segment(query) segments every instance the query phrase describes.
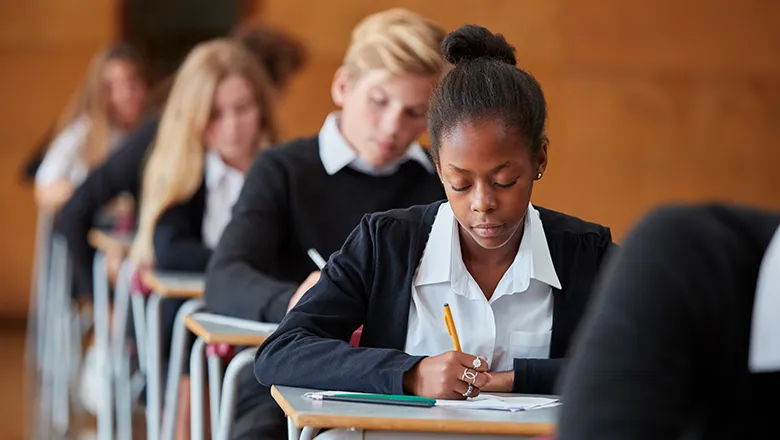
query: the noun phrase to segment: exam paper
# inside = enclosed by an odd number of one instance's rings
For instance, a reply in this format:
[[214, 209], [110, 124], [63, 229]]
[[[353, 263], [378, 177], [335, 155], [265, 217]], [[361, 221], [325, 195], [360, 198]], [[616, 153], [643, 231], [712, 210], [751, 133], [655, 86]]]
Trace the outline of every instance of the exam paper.
[[500, 410], [513, 412], [544, 408], [560, 404], [559, 399], [541, 397], [521, 396], [499, 396], [487, 394], [480, 394], [479, 396], [465, 400], [437, 400], [435, 406], [463, 409]]

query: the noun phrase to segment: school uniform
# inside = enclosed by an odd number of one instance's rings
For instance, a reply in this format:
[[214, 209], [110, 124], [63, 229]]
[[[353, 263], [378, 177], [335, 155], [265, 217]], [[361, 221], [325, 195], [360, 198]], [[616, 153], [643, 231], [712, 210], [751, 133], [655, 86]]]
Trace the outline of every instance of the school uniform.
[[[163, 212], [158, 220], [154, 230], [153, 241], [155, 256], [155, 268], [159, 270], [191, 272], [204, 272], [214, 248], [230, 218], [232, 207], [237, 199], [244, 181], [243, 173], [226, 165], [216, 152], [208, 151], [204, 160], [204, 176], [202, 184], [190, 200], [170, 207]], [[171, 299], [162, 302], [161, 337], [163, 344], [163, 353], [168, 353], [176, 314], [185, 300]]]
[[648, 216], [628, 237], [620, 254], [606, 270], [597, 301], [589, 314], [563, 383], [563, 407], [557, 435], [560, 440], [696, 438], [739, 439], [780, 438], [777, 416], [779, 407], [774, 397], [780, 392], [780, 214], [721, 204], [690, 207], [666, 207]]
[[[609, 228], [539, 207], [529, 206], [522, 242], [514, 261], [488, 301], [463, 266], [456, 221], [447, 202], [365, 216], [340, 251], [332, 256], [320, 279], [285, 318], [278, 329], [258, 350], [254, 371], [260, 383], [375, 393], [403, 394], [403, 376], [424, 358], [454, 349], [443, 320], [443, 303], [451, 304], [463, 351], [487, 357], [492, 371], [514, 370], [514, 393], [551, 393], [571, 340], [590, 297], [591, 289], [603, 260], [613, 245]], [[351, 333], [363, 324], [360, 349], [348, 345]]]
[[[308, 256], [307, 250], [313, 248], [326, 257], [340, 248], [349, 234], [367, 213], [430, 203], [446, 197], [430, 158], [418, 143], [413, 143], [401, 158], [381, 168], [375, 167], [360, 158], [338, 129], [338, 112], [327, 117], [317, 136], [296, 140], [260, 153], [247, 175], [245, 185], [207, 271], [205, 296], [207, 307], [214, 312], [257, 321], [280, 322], [285, 314], [290, 298], [310, 273], [318, 269]], [[233, 432], [234, 438], [285, 438], [286, 426], [283, 415], [271, 397], [268, 389], [259, 385], [249, 368], [240, 377], [239, 395]]]
[[91, 298], [92, 292], [94, 250], [87, 241], [88, 232], [92, 227], [100, 209], [117, 196], [123, 193], [130, 193], [137, 202], [141, 191], [142, 173], [148, 150], [155, 138], [160, 118], [156, 116], [148, 119], [122, 141], [116, 151], [105, 162], [90, 173], [63, 207], [55, 225], [56, 230], [66, 238], [73, 263], [75, 292]]
[[[88, 117], [83, 116], [78, 118], [62, 130], [53, 140], [50, 147], [36, 173], [35, 177], [36, 185], [44, 185], [63, 180], [70, 182], [75, 187], [79, 186], [86, 178], [89, 170], [82, 157], [81, 150], [89, 135], [92, 123]], [[115, 127], [109, 127], [107, 146], [109, 153], [114, 153], [124, 137], [124, 133]]]

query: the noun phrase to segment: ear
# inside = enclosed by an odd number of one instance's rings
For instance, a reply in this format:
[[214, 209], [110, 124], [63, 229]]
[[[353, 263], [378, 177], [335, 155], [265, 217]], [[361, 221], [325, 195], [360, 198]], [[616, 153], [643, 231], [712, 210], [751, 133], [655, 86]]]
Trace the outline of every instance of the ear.
[[334, 104], [340, 108], [342, 107], [346, 99], [346, 95], [348, 94], [350, 83], [350, 75], [346, 68], [342, 66], [335, 72], [331, 87], [331, 93]]
[[539, 174], [543, 175], [545, 174], [548, 161], [548, 141], [545, 137], [540, 147], [539, 151], [536, 156], [536, 170], [535, 179]]

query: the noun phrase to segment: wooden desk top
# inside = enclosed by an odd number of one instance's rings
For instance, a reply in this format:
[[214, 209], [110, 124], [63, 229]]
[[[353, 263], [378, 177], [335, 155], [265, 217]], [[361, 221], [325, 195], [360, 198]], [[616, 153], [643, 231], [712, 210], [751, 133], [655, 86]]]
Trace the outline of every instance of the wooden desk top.
[[205, 286], [204, 275], [199, 273], [170, 272], [160, 271], [144, 271], [140, 274], [142, 283], [150, 288], [157, 294], [164, 298], [177, 298], [190, 299], [203, 297]]
[[134, 233], [116, 233], [94, 228], [88, 232], [88, 242], [94, 248], [107, 253], [116, 253], [125, 254], [129, 252], [134, 237]]
[[486, 410], [472, 410], [437, 407], [429, 408], [410, 407], [374, 404], [327, 401], [315, 401], [303, 397], [305, 393], [320, 391], [316, 390], [273, 386], [271, 392], [275, 400], [297, 427], [357, 429], [391, 431], [435, 432], [444, 433], [535, 436], [555, 433], [555, 425], [559, 412], [559, 407], [554, 407], [517, 412]]
[[185, 322], [188, 329], [209, 344], [225, 344], [237, 346], [254, 346], [259, 345], [276, 330], [278, 324], [256, 322], [209, 313], [199, 312], [186, 317]]

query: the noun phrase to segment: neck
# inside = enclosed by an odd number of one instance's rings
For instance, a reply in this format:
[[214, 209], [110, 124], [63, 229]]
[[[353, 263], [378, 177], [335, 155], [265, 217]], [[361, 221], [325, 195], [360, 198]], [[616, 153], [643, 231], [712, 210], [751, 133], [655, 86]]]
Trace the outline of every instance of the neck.
[[246, 173], [251, 165], [252, 161], [252, 156], [247, 156], [249, 157], [244, 157], [228, 159], [222, 158], [225, 164], [229, 167], [237, 170], [244, 174]]

